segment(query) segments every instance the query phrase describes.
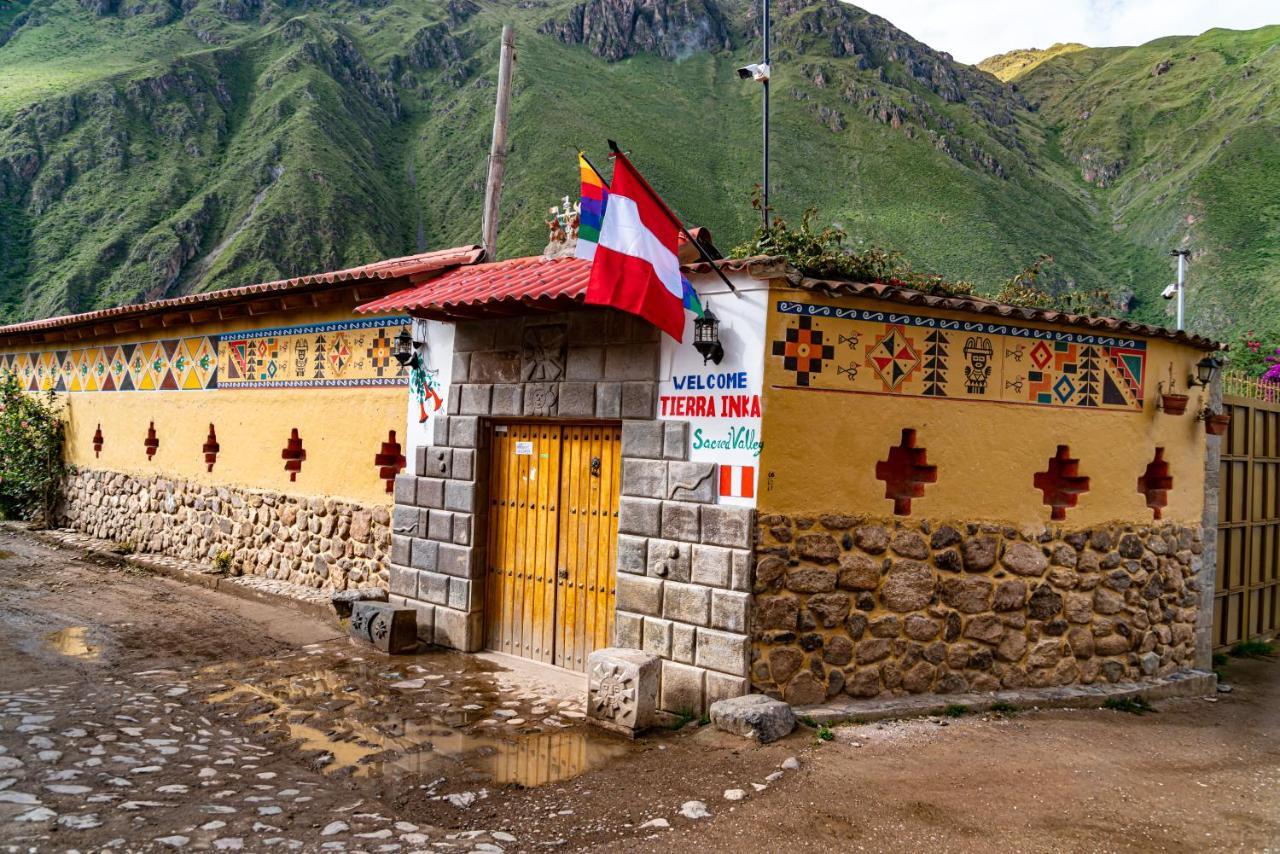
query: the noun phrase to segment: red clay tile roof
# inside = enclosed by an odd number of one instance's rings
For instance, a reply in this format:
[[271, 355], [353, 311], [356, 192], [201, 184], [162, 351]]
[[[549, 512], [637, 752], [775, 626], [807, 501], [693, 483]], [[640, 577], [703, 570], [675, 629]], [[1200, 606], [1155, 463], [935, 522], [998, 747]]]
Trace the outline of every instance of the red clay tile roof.
[[548, 259], [538, 255], [460, 267], [413, 288], [396, 292], [358, 307], [359, 312], [409, 311], [418, 316], [442, 319], [501, 314], [510, 309], [512, 314], [527, 309], [552, 309], [580, 303], [586, 290], [590, 272], [590, 263], [573, 257]]
[[89, 312], [15, 324], [0, 327], [0, 344], [18, 336], [29, 336], [47, 331], [164, 313], [176, 310], [194, 310], [243, 301], [247, 298], [322, 290], [329, 286], [350, 283], [387, 281], [402, 279], [412, 282], [419, 277], [457, 266], [476, 263], [482, 256], [484, 251], [476, 246], [464, 246], [403, 257], [383, 260], [343, 270], [300, 276], [293, 278], [116, 307]]

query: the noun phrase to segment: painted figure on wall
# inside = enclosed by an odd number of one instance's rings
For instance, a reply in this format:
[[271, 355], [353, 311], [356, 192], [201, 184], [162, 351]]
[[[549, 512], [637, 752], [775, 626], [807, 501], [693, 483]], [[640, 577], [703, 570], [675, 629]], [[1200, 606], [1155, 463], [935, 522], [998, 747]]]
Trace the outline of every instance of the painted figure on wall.
[[[875, 309], [851, 308], [781, 299], [772, 308], [781, 321], [770, 351], [787, 375], [791, 387], [847, 392], [1139, 411], [1143, 410], [1146, 350], [1144, 341], [1116, 336], [1049, 330], [1000, 322], [969, 321]], [[829, 341], [863, 340], [860, 362], [824, 372], [825, 363], [835, 355]], [[963, 359], [952, 360], [950, 355], [963, 353]]]

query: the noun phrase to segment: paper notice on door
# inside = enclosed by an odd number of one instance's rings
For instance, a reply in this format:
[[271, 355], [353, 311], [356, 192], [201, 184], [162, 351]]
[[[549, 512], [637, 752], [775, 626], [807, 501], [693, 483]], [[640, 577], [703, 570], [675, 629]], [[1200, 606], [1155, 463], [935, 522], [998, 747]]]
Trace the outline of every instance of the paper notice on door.
[[519, 441], [515, 445], [515, 451], [516, 455], [525, 455], [532, 456], [534, 452], [533, 449], [533, 442]]

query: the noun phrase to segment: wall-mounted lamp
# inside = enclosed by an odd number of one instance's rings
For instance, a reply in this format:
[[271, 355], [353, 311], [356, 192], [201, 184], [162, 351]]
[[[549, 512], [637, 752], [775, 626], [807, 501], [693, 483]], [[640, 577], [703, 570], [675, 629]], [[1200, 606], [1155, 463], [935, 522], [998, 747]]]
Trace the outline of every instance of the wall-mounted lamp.
[[416, 369], [420, 367], [421, 361], [410, 333], [407, 328], [402, 330], [395, 340], [395, 347], [393, 354], [398, 363], [403, 367], [408, 366]]
[[724, 356], [724, 350], [718, 334], [719, 319], [708, 307], [701, 316], [694, 319], [694, 334], [693, 347], [703, 356], [704, 364], [709, 361], [720, 364]]
[[1206, 387], [1210, 385], [1222, 364], [1221, 357], [1215, 353], [1206, 356], [1196, 364], [1196, 375], [1188, 378], [1188, 387], [1202, 386]]

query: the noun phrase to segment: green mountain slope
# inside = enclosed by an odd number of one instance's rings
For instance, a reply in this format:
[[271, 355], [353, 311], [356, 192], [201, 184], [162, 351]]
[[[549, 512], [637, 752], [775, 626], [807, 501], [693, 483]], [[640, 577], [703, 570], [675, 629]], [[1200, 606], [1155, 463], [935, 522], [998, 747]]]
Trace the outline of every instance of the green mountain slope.
[[1006, 82], [1013, 80], [1055, 56], [1087, 49], [1085, 45], [1077, 43], [1056, 43], [1045, 49], [1034, 48], [1015, 50], [992, 56], [978, 63], [976, 67]]
[[[757, 219], [748, 202], [759, 173], [759, 88], [739, 81], [733, 69], [758, 55], [755, 4], [736, 0], [427, 0], [368, 3], [260, 0], [21, 0], [0, 6], [0, 319], [15, 320], [252, 282], [477, 240], [500, 27], [515, 24], [518, 50], [499, 253], [508, 256], [542, 249], [547, 206], [576, 191], [575, 146], [603, 165], [605, 137], [617, 138], [686, 220], [710, 227], [723, 247], [748, 237]], [[773, 203], [789, 219], [812, 206], [859, 242], [899, 248], [919, 267], [990, 288], [1044, 251], [1053, 254], [1058, 287], [1110, 288], [1148, 316], [1159, 311], [1150, 299], [1168, 279], [1159, 207], [1125, 205], [1081, 164], [1118, 162], [1130, 149], [1116, 137], [1117, 154], [1066, 119], [1091, 74], [1103, 74], [1113, 61], [1088, 50], [1048, 60], [1010, 86], [924, 46], [882, 19], [834, 0], [775, 0]], [[1232, 159], [1212, 158], [1186, 172], [1231, 209], [1211, 216], [1229, 244], [1273, 245], [1252, 207], [1230, 203], [1239, 174], [1267, 168], [1269, 140], [1257, 139]], [[1277, 72], [1270, 59], [1257, 73], [1273, 86]], [[1255, 34], [1223, 34], [1223, 40], [1261, 39]], [[1124, 127], [1120, 117], [1098, 127]]]
[[[1211, 30], [1197, 37], [1164, 38], [1139, 47], [1087, 50], [1056, 57], [1016, 79], [1018, 88], [1034, 106], [1079, 179], [1094, 187], [1108, 229], [1147, 251], [1132, 260], [1157, 276], [1164, 267], [1150, 264], [1156, 252], [1187, 246], [1193, 253], [1188, 292], [1190, 325], [1220, 336], [1239, 326], [1274, 333], [1280, 331], [1280, 25], [1247, 32]], [[1167, 316], [1168, 307], [1148, 298], [1134, 306], [1137, 316], [1158, 321]]]

